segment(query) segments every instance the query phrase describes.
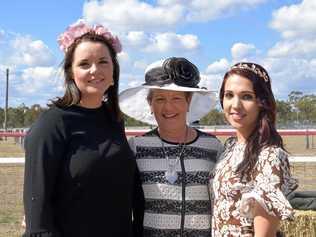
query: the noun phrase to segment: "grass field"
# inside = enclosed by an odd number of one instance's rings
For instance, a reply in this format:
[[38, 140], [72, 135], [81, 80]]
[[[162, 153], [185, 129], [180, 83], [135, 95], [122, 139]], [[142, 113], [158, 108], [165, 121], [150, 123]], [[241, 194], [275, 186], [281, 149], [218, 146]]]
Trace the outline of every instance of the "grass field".
[[[23, 165], [7, 165], [9, 164], [1, 165], [0, 163], [0, 237], [16, 237], [21, 236], [23, 230], [21, 227], [21, 221], [23, 214], [22, 197], [24, 168]], [[300, 183], [299, 190], [316, 190], [316, 162], [312, 163], [291, 163], [292, 174], [299, 179]], [[306, 149], [306, 137], [294, 137], [284, 137], [285, 144], [288, 151], [293, 155], [299, 155], [316, 156], [316, 148]], [[13, 139], [9, 139], [6, 141], [0, 141], [0, 157], [24, 157], [23, 150], [20, 146], [15, 144]], [[301, 236], [312, 237], [311, 235], [305, 234]], [[225, 140], [225, 137], [218, 137], [222, 140]], [[297, 236], [292, 233], [288, 236]], [[297, 214], [301, 216], [302, 212]], [[313, 220], [316, 221], [316, 215]], [[315, 226], [312, 222], [313, 228]], [[314, 213], [310, 214], [314, 216]], [[316, 231], [312, 233], [316, 233]]]
[[21, 236], [22, 232], [21, 223], [21, 219], [23, 215], [22, 197], [23, 179], [24, 168], [23, 165], [1, 165], [0, 168], [0, 230], [0, 237], [14, 237]]

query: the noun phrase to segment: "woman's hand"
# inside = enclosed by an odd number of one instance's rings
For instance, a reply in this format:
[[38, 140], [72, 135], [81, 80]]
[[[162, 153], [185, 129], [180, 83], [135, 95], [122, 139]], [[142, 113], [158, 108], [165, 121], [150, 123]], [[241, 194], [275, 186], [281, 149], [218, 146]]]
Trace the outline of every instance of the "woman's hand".
[[22, 221], [21, 222], [21, 226], [24, 228], [26, 228], [25, 216], [24, 214]]

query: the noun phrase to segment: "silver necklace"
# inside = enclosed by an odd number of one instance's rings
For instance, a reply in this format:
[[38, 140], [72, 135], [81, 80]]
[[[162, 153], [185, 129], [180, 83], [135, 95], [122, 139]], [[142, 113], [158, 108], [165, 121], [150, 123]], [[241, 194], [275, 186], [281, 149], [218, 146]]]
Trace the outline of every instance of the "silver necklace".
[[186, 127], [186, 132], [185, 139], [184, 143], [179, 144], [178, 146], [182, 148], [180, 151], [178, 157], [177, 155], [173, 162], [169, 158], [165, 149], [163, 140], [161, 138], [162, 147], [163, 151], [167, 164], [167, 169], [165, 172], [165, 177], [168, 181], [169, 183], [174, 184], [178, 178], [178, 173], [177, 175], [176, 167], [179, 162], [182, 155], [185, 149], [186, 145], [186, 143], [185, 143], [188, 137], [188, 127]]

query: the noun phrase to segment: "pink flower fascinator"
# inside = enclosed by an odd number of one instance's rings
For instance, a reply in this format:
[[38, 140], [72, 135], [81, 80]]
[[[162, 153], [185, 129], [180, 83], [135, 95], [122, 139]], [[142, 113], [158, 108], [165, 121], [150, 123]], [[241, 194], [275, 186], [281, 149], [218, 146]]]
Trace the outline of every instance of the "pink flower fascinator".
[[57, 40], [62, 51], [67, 52], [68, 48], [72, 45], [77, 38], [89, 32], [93, 32], [98, 35], [100, 35], [107, 39], [112, 46], [116, 53], [118, 53], [122, 51], [122, 47], [120, 41], [117, 36], [112, 35], [112, 33], [106, 28], [101, 25], [96, 25], [92, 26], [92, 27], [88, 25], [81, 19], [75, 23], [69, 26], [68, 27], [65, 32], [60, 35], [59, 36]]

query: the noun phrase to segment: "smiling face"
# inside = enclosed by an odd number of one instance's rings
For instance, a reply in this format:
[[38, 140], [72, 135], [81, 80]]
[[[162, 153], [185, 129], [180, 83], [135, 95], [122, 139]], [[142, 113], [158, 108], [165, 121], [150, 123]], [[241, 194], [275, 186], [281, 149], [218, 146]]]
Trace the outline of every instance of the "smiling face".
[[150, 98], [148, 100], [149, 104], [157, 122], [160, 129], [169, 130], [171, 131], [185, 129], [186, 123], [186, 115], [189, 108], [191, 97], [184, 92], [167, 90], [156, 89], [152, 89]]
[[225, 117], [230, 124], [237, 130], [237, 138], [243, 140], [247, 139], [255, 127], [259, 116], [260, 109], [253, 86], [251, 81], [244, 77], [240, 76], [236, 74], [232, 74], [232, 75], [228, 77], [225, 83], [223, 101], [223, 108]]
[[111, 85], [113, 85], [113, 64], [111, 56], [108, 48], [101, 42], [97, 42], [83, 41], [75, 48], [72, 66], [73, 79], [76, 85], [81, 93], [81, 99], [80, 104], [84, 107], [97, 107], [101, 105], [104, 94]]

